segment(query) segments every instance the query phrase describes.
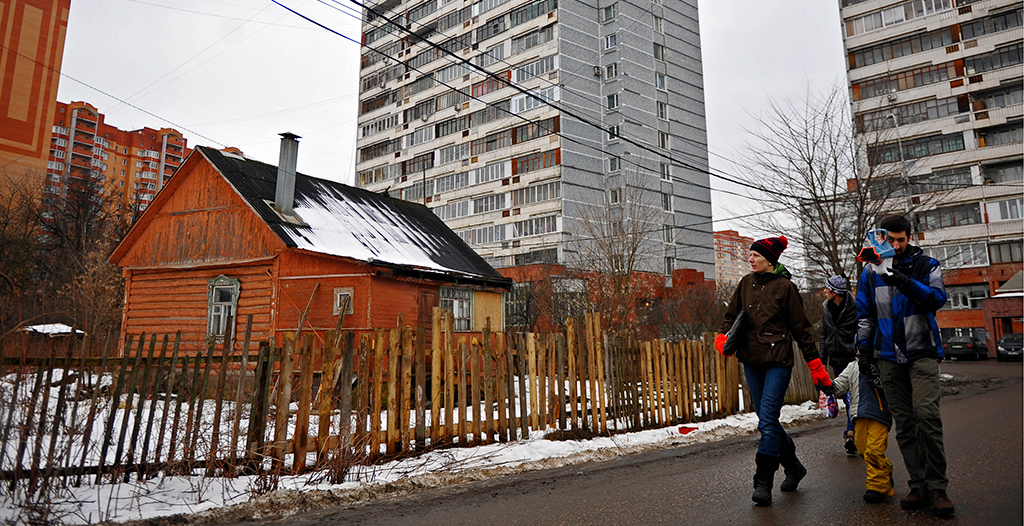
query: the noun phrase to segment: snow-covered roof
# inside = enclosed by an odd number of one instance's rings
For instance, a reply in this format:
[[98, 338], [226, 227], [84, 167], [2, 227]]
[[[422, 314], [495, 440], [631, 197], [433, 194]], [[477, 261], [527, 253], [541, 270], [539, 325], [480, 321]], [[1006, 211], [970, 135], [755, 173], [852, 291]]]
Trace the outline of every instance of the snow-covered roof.
[[[42, 334], [51, 337], [64, 336], [70, 334], [73, 328], [65, 324], [59, 323], [55, 323], [51, 324], [41, 324], [22, 327], [22, 331], [30, 333]], [[84, 336], [85, 332], [81, 330], [75, 329], [75, 333]]]
[[276, 187], [277, 167], [205, 147], [196, 147], [197, 151], [211, 162], [260, 217], [288, 246], [323, 254], [344, 257], [379, 265], [400, 267], [457, 278], [480, 279], [492, 285], [507, 286], [512, 282], [503, 277], [425, 206], [342, 184], [297, 173], [294, 196], [294, 212], [300, 222], [287, 221], [272, 208]]

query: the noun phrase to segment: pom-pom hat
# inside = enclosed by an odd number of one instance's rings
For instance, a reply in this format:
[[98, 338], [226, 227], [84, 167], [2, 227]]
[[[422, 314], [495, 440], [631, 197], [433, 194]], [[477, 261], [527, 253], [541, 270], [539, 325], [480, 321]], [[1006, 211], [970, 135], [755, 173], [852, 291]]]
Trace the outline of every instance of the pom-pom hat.
[[831, 277], [827, 280], [826, 287], [834, 294], [842, 295], [848, 291], [848, 284], [846, 278], [840, 275], [836, 275]]
[[776, 265], [781, 254], [788, 247], [788, 239], [784, 236], [775, 237], [758, 240], [751, 245], [750, 250], [757, 252], [770, 262], [773, 266]]

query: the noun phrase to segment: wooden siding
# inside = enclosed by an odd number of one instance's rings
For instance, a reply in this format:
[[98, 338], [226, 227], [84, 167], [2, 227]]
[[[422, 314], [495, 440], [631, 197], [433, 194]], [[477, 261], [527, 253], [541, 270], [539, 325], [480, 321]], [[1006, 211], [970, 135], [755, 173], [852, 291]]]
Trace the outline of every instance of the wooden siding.
[[174, 179], [181, 179], [176, 186], [164, 189], [173, 193], [153, 203], [160, 209], [147, 211], [148, 217], [137, 226], [143, 230], [128, 237], [136, 237], [118, 263], [121, 267], [138, 268], [165, 266], [185, 266], [248, 260], [271, 257], [286, 246], [251, 209], [214, 168], [207, 162], [186, 163], [186, 171], [176, 175]]
[[266, 340], [272, 333], [272, 321], [273, 281], [270, 275], [270, 265], [224, 267], [171, 271], [136, 271], [127, 273], [128, 289], [122, 333], [122, 343], [126, 334], [174, 334], [178, 329], [182, 331], [181, 347], [184, 352], [193, 353], [205, 347], [208, 315], [208, 281], [221, 275], [240, 280], [240, 288], [235, 321], [236, 339], [239, 343], [244, 336], [246, 316], [253, 314], [252, 341]]

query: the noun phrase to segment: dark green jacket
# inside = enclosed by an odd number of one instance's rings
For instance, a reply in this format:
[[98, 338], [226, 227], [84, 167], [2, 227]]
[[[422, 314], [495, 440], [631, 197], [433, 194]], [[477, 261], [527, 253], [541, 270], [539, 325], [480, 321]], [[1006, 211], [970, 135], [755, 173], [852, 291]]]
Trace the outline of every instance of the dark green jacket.
[[794, 362], [791, 342], [796, 341], [806, 362], [819, 357], [815, 340], [811, 332], [811, 326], [804, 311], [801, 297], [797, 288], [791, 281], [789, 272], [779, 264], [775, 273], [748, 274], [742, 278], [733, 295], [719, 333], [726, 333], [741, 308], [747, 311], [748, 317], [745, 344], [740, 346], [736, 356], [742, 363], [760, 366], [777, 366], [792, 367]]

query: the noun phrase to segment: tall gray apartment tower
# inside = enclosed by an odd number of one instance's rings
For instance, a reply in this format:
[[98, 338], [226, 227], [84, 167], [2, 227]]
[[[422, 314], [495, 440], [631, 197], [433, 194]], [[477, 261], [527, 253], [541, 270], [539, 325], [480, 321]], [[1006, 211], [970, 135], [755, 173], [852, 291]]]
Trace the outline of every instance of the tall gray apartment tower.
[[[670, 273], [673, 268], [691, 268], [713, 276], [714, 259], [700, 44], [696, 0], [598, 0], [590, 5], [574, 0], [387, 0], [364, 10], [357, 168], [357, 185], [426, 204], [496, 268], [551, 262], [585, 269], [595, 252], [581, 247], [607, 236], [641, 237], [639, 270]], [[487, 74], [459, 60], [487, 69]]]

